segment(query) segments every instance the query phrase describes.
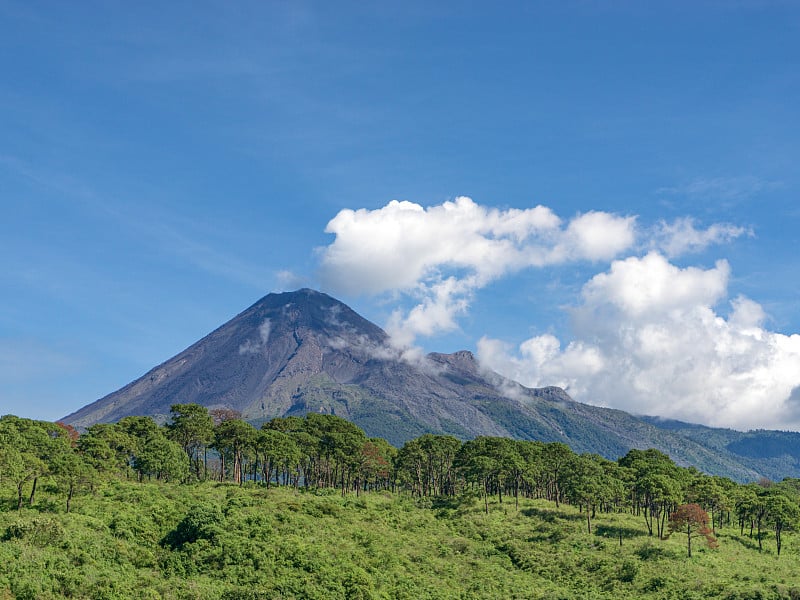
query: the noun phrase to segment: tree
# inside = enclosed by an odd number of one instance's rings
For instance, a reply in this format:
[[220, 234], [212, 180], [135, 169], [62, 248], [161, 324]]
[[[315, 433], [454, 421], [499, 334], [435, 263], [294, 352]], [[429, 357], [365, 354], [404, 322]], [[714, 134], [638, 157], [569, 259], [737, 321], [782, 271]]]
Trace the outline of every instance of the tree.
[[261, 430], [257, 432], [254, 441], [255, 449], [261, 461], [262, 479], [268, 488], [274, 472], [276, 483], [280, 483], [279, 472], [283, 467], [284, 477], [284, 483], [287, 483], [289, 470], [299, 463], [301, 456], [300, 451], [293, 438], [289, 434], [279, 430], [261, 426]]
[[719, 514], [727, 508], [728, 502], [726, 488], [725, 490], [723, 478], [700, 474], [695, 477], [688, 490], [688, 498], [692, 501], [697, 503], [710, 513], [712, 533], [716, 534], [716, 525], [719, 520]]
[[461, 442], [453, 436], [445, 435], [424, 434], [420, 437], [406, 442], [398, 453], [396, 462], [399, 474], [402, 480], [412, 488], [412, 492], [422, 496], [433, 495], [453, 495], [455, 483], [453, 465], [456, 455], [461, 447]]
[[502, 505], [502, 493], [504, 488], [514, 477], [517, 470], [522, 471], [522, 459], [513, 441], [508, 438], [481, 436], [463, 444], [456, 458], [456, 465], [470, 483], [480, 485], [484, 501], [485, 511], [488, 515], [488, 497], [490, 493], [496, 491], [498, 495], [498, 500]]
[[777, 489], [775, 490], [770, 490], [766, 497], [767, 521], [772, 527], [775, 534], [777, 555], [780, 556], [782, 545], [782, 533], [784, 529], [790, 529], [797, 526], [798, 521], [800, 521], [800, 508], [795, 500], [791, 498], [781, 490]]
[[302, 445], [306, 446], [310, 442], [314, 442], [315, 448], [306, 448], [306, 452], [313, 456], [310, 461], [311, 474], [317, 485], [335, 487], [340, 486], [343, 496], [353, 480], [357, 477], [362, 459], [361, 452], [367, 439], [364, 431], [354, 424], [338, 416], [316, 413], [308, 413], [305, 418], [304, 427], [310, 438], [304, 438]]
[[571, 502], [586, 509], [586, 518], [588, 533], [591, 533], [591, 519], [596, 505], [602, 498], [604, 494], [604, 477], [605, 473], [598, 457], [590, 455], [574, 456], [564, 469], [564, 492]]
[[669, 511], [683, 499], [683, 472], [666, 454], [654, 449], [643, 450], [633, 449], [618, 461], [620, 466], [629, 469], [633, 479], [632, 492], [637, 510], [641, 510], [645, 520], [649, 535], [653, 535], [653, 526], [655, 525], [658, 537], [663, 537], [665, 522]]
[[78, 449], [92, 466], [99, 472], [108, 472], [115, 471], [123, 473], [126, 477], [130, 476], [132, 462], [135, 451], [136, 441], [129, 435], [121, 430], [117, 425], [104, 423], [92, 425], [87, 432], [80, 436], [77, 442]]
[[363, 459], [361, 468], [363, 480], [368, 484], [371, 483], [374, 489], [388, 489], [392, 482], [393, 468], [393, 463], [399, 451], [383, 438], [369, 438], [365, 444], [362, 450]]
[[94, 468], [86, 462], [82, 455], [71, 451], [61, 453], [51, 459], [51, 469], [58, 489], [66, 493], [66, 512], [70, 513], [72, 500], [75, 494], [85, 487], [90, 485], [94, 482], [95, 472]]
[[[206, 407], [193, 403], [187, 404], [175, 404], [171, 406], [172, 421], [167, 424], [168, 436], [171, 440], [179, 443], [188, 457], [197, 477], [200, 478], [200, 451], [205, 449], [214, 439], [214, 421]], [[204, 478], [207, 474], [207, 462], [204, 458], [202, 462]]]
[[740, 486], [735, 490], [733, 497], [734, 501], [734, 507], [740, 527], [740, 532], [743, 536], [745, 526], [749, 521], [750, 529], [750, 536], [752, 539], [753, 529], [755, 522], [753, 517], [758, 499], [756, 486], [750, 485]]
[[35, 478], [36, 474], [45, 471], [46, 465], [39, 458], [27, 452], [21, 451], [11, 445], [0, 447], [0, 480], [4, 479], [12, 482], [15, 486], [17, 490], [17, 502], [16, 507], [18, 510], [22, 508], [24, 486]]
[[255, 428], [247, 422], [240, 419], [231, 419], [220, 422], [216, 429], [214, 447], [219, 451], [222, 462], [221, 478], [224, 477], [224, 466], [225, 454], [229, 453], [233, 459], [232, 474], [234, 482], [241, 485], [243, 481], [243, 455], [246, 448], [253, 446], [256, 434]]
[[159, 480], [168, 481], [172, 480], [179, 481], [187, 479], [189, 471], [189, 461], [182, 448], [175, 442], [169, 440], [159, 432], [159, 435], [154, 435], [147, 439], [135, 458], [134, 466], [140, 474], [140, 480], [142, 475], [154, 476]]
[[52, 441], [42, 423], [28, 419], [8, 415], [0, 418], [0, 477], [12, 481], [17, 489], [17, 510], [21, 509], [23, 501], [23, 489], [30, 481], [31, 487], [29, 498], [29, 505], [33, 504], [39, 476], [46, 474], [48, 470], [48, 466], [44, 459], [49, 454], [48, 449]]
[[555, 502], [557, 509], [561, 500], [562, 491], [561, 487], [564, 469], [573, 459], [575, 455], [573, 451], [565, 444], [560, 442], [553, 442], [544, 445], [542, 453], [542, 459], [543, 473], [545, 481], [545, 496], [547, 499]]
[[687, 538], [687, 547], [688, 557], [692, 557], [692, 539], [698, 537], [704, 537], [709, 548], [714, 548], [718, 545], [716, 539], [708, 526], [709, 522], [709, 516], [698, 504], [684, 504], [679, 506], [670, 516], [669, 521], [669, 529], [670, 533], [680, 532], [686, 534]]

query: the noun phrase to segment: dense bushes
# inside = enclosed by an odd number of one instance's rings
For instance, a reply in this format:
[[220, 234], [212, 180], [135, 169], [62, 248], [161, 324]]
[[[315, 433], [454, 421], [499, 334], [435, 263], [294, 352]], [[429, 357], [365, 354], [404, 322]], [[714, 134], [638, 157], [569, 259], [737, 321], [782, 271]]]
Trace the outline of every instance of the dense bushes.
[[[82, 435], [54, 424], [3, 416], [0, 426], [0, 598], [472, 598], [637, 598], [745, 598], [757, 591], [765, 598], [800, 597], [800, 581], [791, 567], [800, 550], [797, 480], [744, 485], [679, 467], [655, 450], [633, 450], [616, 462], [589, 455], [576, 455], [567, 446], [484, 437], [464, 443], [450, 436], [424, 435], [396, 451], [383, 440], [369, 439], [351, 423], [327, 415], [277, 419], [256, 430], [242, 421], [222, 428], [211, 415], [190, 405], [176, 405], [175, 420], [164, 428], [137, 416], [113, 425], [98, 425]], [[687, 562], [685, 522], [672, 540], [661, 539], [672, 517], [685, 513], [690, 503], [702, 526], [716, 529], [719, 550], [697, 547]]]

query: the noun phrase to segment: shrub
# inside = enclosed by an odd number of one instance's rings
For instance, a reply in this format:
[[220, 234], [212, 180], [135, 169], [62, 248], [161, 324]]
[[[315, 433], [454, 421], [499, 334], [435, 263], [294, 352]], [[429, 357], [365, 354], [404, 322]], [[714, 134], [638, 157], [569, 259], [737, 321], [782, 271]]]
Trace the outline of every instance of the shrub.
[[202, 539], [213, 541], [220, 532], [223, 519], [222, 513], [217, 506], [204, 504], [192, 507], [187, 514], [178, 524], [174, 530], [167, 534], [162, 543], [174, 549], [182, 547], [186, 544], [195, 542]]
[[28, 521], [18, 521], [9, 525], [3, 537], [6, 541], [14, 539], [24, 540], [33, 545], [40, 547], [59, 545], [63, 544], [65, 540], [65, 533], [61, 524], [53, 518], [45, 517], [35, 517]]
[[617, 580], [628, 583], [633, 582], [639, 570], [639, 565], [635, 561], [625, 559], [618, 569]]

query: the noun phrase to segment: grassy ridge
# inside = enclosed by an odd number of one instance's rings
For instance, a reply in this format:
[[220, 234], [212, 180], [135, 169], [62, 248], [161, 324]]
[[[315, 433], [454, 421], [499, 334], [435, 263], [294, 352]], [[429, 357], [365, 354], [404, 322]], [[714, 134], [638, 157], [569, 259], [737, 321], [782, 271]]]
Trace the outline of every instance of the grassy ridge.
[[572, 506], [559, 507], [542, 500], [522, 500], [518, 511], [512, 504], [492, 504], [487, 516], [481, 503], [467, 498], [445, 502], [413, 499], [404, 495], [374, 494], [342, 496], [337, 492], [306, 493], [285, 488], [269, 489], [208, 482], [191, 486], [109, 481], [93, 494], [76, 499], [72, 514], [64, 514], [55, 496], [50, 503], [46, 489], [35, 509], [0, 511], [0, 598], [143, 598], [240, 600], [270, 598], [358, 599], [579, 598], [800, 598], [800, 575], [795, 568], [800, 551], [800, 535], [787, 535], [780, 559], [767, 538], [764, 553], [756, 553], [754, 541], [731, 526], [718, 531], [719, 549], [697, 548], [693, 559], [686, 559], [685, 536], [662, 541], [647, 536], [643, 521], [629, 514], [599, 514], [589, 535], [582, 515]]

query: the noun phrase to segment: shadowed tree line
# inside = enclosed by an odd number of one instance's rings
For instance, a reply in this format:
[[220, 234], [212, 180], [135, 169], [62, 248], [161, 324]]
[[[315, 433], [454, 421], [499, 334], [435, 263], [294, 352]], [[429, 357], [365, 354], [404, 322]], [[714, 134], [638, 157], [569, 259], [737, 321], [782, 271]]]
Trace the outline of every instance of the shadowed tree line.
[[783, 531], [796, 529], [800, 521], [800, 480], [787, 479], [779, 483], [765, 481], [744, 485], [679, 466], [658, 450], [632, 450], [615, 462], [592, 454], [577, 454], [564, 444], [484, 436], [463, 442], [453, 436], [425, 434], [397, 449], [381, 438], [369, 438], [357, 425], [333, 415], [310, 413], [304, 417], [275, 418], [257, 429], [232, 410], [210, 410], [197, 404], [176, 404], [171, 407], [170, 420], [161, 427], [150, 417], [126, 417], [113, 424], [96, 424], [81, 434], [68, 425], [30, 420], [8, 415], [0, 418], [0, 481], [15, 492], [5, 503], [11, 509], [34, 505], [40, 481], [61, 497], [68, 513], [77, 494], [91, 492], [103, 478], [121, 477], [142, 482], [153, 480], [183, 484], [207, 480], [226, 481], [238, 484], [338, 490], [343, 495], [378, 491], [409, 494], [422, 498], [479, 497], [487, 513], [491, 503], [519, 506], [519, 497], [536, 498], [577, 507], [590, 534], [596, 514], [627, 511], [641, 518], [648, 535], [663, 538], [671, 533], [686, 535], [689, 555], [693, 538], [703, 537], [712, 547], [719, 527], [738, 527], [742, 535], [747, 531], [761, 552], [764, 538], [773, 537], [778, 555], [781, 551]]

